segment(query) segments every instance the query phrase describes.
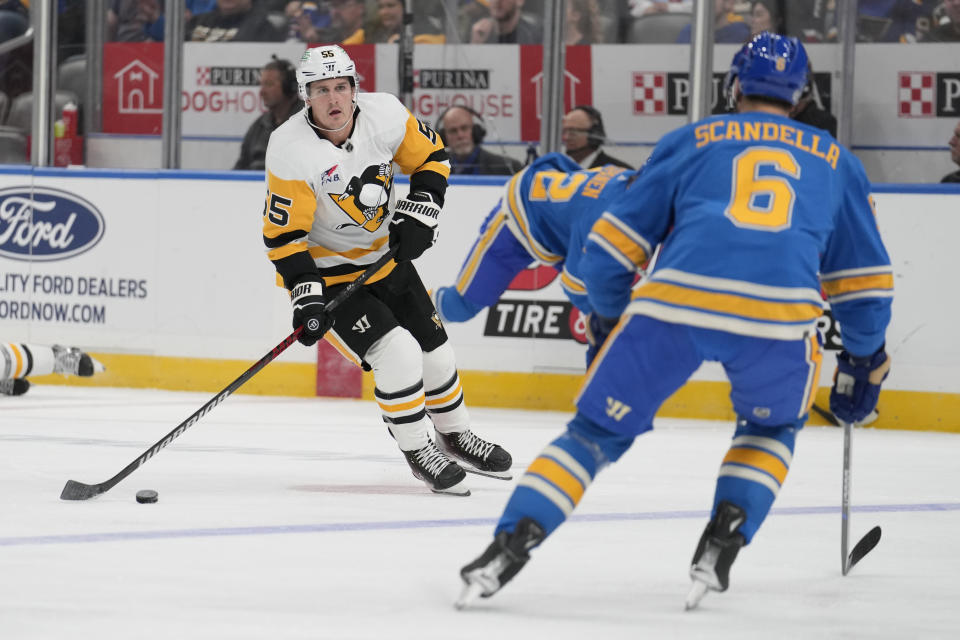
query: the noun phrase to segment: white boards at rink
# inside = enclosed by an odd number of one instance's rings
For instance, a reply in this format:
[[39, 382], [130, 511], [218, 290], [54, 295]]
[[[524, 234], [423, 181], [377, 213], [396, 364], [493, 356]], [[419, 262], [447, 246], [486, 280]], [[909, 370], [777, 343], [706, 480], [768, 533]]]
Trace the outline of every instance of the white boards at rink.
[[[264, 194], [263, 175], [252, 173], [208, 173], [0, 167], [0, 341], [75, 344], [102, 357], [109, 371], [90, 380], [43, 378], [39, 382], [219, 391], [291, 332], [287, 292], [276, 286], [273, 267], [265, 255], [260, 228]], [[960, 303], [956, 290], [956, 238], [960, 236], [960, 189], [949, 186], [877, 185], [874, 190], [878, 220], [894, 266], [896, 292], [887, 345], [894, 364], [881, 399], [880, 426], [960, 431], [960, 346], [956, 326]], [[568, 303], [550, 269], [530, 270], [497, 305], [465, 324], [448, 326], [470, 404], [568, 410], [584, 367], [582, 317]], [[416, 263], [428, 288], [452, 283], [484, 217], [499, 200], [504, 177], [453, 179], [440, 223], [439, 242]], [[312, 396], [316, 388], [316, 351], [295, 344], [239, 391]], [[707, 365], [663, 410], [672, 416], [730, 417], [722, 371]], [[817, 404], [825, 408], [834, 360], [827, 352]], [[372, 382], [365, 377], [357, 394], [370, 395]], [[409, 183], [397, 180], [398, 194], [404, 194]]]

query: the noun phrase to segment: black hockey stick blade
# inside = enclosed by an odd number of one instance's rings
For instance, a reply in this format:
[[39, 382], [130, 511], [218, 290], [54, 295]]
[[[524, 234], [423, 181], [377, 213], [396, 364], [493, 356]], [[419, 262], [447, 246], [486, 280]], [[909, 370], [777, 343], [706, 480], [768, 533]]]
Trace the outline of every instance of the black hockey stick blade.
[[847, 572], [851, 569], [865, 556], [877, 546], [881, 538], [881, 527], [875, 526], [857, 543], [849, 554], [848, 561]]
[[[279, 344], [213, 398], [109, 480], [91, 485], [68, 479], [61, 493], [61, 500], [86, 500], [106, 492], [132, 473], [218, 405], [294, 343], [299, 337], [303, 330], [302, 325], [296, 329]], [[362, 284], [388, 264], [395, 252], [392, 247], [357, 278], [348, 284], [327, 306], [328, 311], [334, 310], [355, 292]]]
[[819, 415], [829, 423], [833, 426], [841, 426], [838, 420], [831, 412], [827, 410], [822, 408], [815, 403], [812, 406], [813, 411]]

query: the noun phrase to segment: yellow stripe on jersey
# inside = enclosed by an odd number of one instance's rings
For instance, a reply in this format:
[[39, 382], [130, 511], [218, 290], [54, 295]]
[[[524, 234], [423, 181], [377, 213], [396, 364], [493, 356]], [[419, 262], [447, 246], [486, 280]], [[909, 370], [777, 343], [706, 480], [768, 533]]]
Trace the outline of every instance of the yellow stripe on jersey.
[[561, 273], [561, 286], [571, 292], [577, 294], [586, 294], [586, 288], [583, 282], [570, 274], [565, 267]]
[[833, 280], [824, 280], [822, 284], [824, 291], [828, 297], [836, 297], [841, 295], [860, 291], [873, 290], [887, 290], [892, 291], [894, 286], [893, 274], [889, 273], [881, 273], [883, 274], [864, 275], [838, 278]]
[[296, 253], [308, 250], [306, 241], [299, 241], [294, 243], [288, 244], [283, 246], [268, 250], [267, 253], [268, 258], [272, 261], [276, 261], [290, 256]]
[[[350, 283], [364, 273], [364, 269], [362, 268], [354, 272], [348, 274], [333, 276], [323, 276], [325, 286], [332, 286], [337, 284]], [[394, 260], [390, 260], [387, 264], [367, 280], [366, 284], [372, 284], [384, 278], [391, 273], [397, 264]]]
[[464, 293], [470, 285], [478, 267], [484, 256], [489, 249], [500, 230], [504, 226], [506, 219], [505, 214], [501, 208], [494, 218], [486, 228], [474, 247], [459, 275], [455, 286], [458, 292]]
[[809, 413], [814, 402], [822, 364], [823, 355], [817, 335], [811, 335], [807, 340], [807, 358], [809, 365], [810, 374], [805, 386], [805, 399], [802, 403], [803, 407], [798, 414], [798, 418]]
[[609, 251], [611, 247], [621, 254], [631, 263], [636, 266], [643, 264], [648, 258], [647, 250], [626, 232], [624, 228], [616, 224], [615, 219], [605, 214], [595, 222], [590, 233], [591, 239], [595, 241], [601, 239], [606, 242], [597, 242]]
[[405, 174], [411, 174], [423, 171], [432, 171], [439, 174], [445, 179], [449, 177], [450, 171], [449, 161], [440, 162], [432, 161], [427, 162], [427, 158], [435, 152], [443, 149], [444, 145], [435, 131], [420, 122], [412, 115], [408, 116], [404, 138], [394, 156], [394, 160]]
[[661, 282], [647, 282], [639, 287], [631, 297], [635, 300], [645, 299], [700, 309], [711, 312], [728, 314], [761, 321], [793, 322], [813, 321], [822, 314], [821, 306], [804, 301], [765, 301], [729, 293], [709, 292]]
[[362, 366], [360, 358], [343, 342], [339, 338], [334, 331], [328, 331], [323, 338], [330, 344], [346, 359], [352, 362], [358, 367]]
[[547, 265], [552, 265], [560, 261], [563, 257], [549, 252], [535, 240], [529, 231], [529, 227], [518, 193], [524, 171], [515, 175], [510, 181], [507, 188], [507, 203], [512, 218], [518, 226], [526, 242], [526, 246], [533, 252], [537, 259]]
[[556, 461], [542, 456], [534, 460], [525, 472], [529, 474], [535, 474], [547, 480], [561, 490], [564, 495], [571, 501], [574, 506], [579, 502], [585, 492], [585, 488], [578, 478]]
[[301, 230], [308, 234], [313, 225], [317, 203], [316, 196], [304, 180], [284, 180], [267, 171], [268, 191], [266, 197], [266, 205], [263, 218], [263, 235], [267, 238], [275, 238], [285, 233]]
[[328, 257], [339, 256], [351, 260], [356, 260], [382, 249], [389, 240], [389, 236], [384, 236], [374, 241], [369, 247], [361, 247], [343, 251], [336, 251], [319, 246], [310, 247], [309, 252], [313, 259]]

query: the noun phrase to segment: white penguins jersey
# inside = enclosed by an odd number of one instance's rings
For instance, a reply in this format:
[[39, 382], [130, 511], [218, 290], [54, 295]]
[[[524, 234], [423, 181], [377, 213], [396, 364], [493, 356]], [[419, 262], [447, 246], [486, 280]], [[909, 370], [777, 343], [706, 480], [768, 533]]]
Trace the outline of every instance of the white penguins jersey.
[[[352, 134], [342, 146], [335, 146], [310, 125], [308, 107], [290, 118], [271, 134], [266, 154], [266, 174], [267, 190], [263, 219], [263, 237], [269, 259], [273, 261], [286, 286], [290, 288], [297, 277], [316, 268], [328, 286], [351, 281], [387, 251], [389, 227], [396, 195], [393, 188], [394, 161], [402, 172], [411, 176], [411, 191], [422, 188], [436, 195], [442, 204], [450, 167], [443, 144], [436, 132], [416, 119], [395, 96], [384, 93], [359, 93], [357, 97]], [[392, 261], [369, 282], [385, 277], [395, 265]]]

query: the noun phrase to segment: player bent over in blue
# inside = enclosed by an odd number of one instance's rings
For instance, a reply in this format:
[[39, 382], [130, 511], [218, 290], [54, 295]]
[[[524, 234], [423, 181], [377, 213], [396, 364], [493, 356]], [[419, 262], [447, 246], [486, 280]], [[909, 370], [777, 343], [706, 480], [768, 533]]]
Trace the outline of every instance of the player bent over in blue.
[[[580, 276], [580, 261], [585, 240], [594, 222], [608, 205], [624, 192], [633, 173], [612, 165], [586, 171], [564, 154], [550, 152], [510, 178], [503, 196], [482, 224], [479, 235], [464, 262], [454, 286], [440, 287], [433, 292], [435, 306], [444, 322], [464, 322], [475, 316], [479, 311], [496, 303], [515, 277], [533, 263], [552, 267], [560, 272], [560, 283], [571, 302], [585, 315], [591, 311], [586, 290]], [[592, 358], [592, 351], [588, 351], [588, 360]]]
[[[838, 371], [830, 405], [839, 419], [855, 423], [873, 410], [890, 362], [883, 348], [892, 297], [892, 271], [873, 215], [867, 178], [860, 162], [824, 132], [787, 119], [804, 85], [808, 55], [798, 40], [762, 32], [733, 59], [731, 87], [740, 113], [712, 117], [665, 135], [632, 185], [594, 223], [579, 267], [594, 313], [607, 319], [592, 323], [602, 344], [576, 399], [577, 412], [565, 431], [542, 451], [519, 481], [495, 529], [494, 540], [480, 557], [460, 569], [465, 587], [457, 606], [494, 594], [526, 564], [531, 552], [567, 519], [601, 469], [619, 459], [639, 435], [650, 430], [656, 410], [706, 361], [720, 361], [731, 383], [731, 400], [738, 418], [731, 445], [720, 466], [709, 520], [693, 555], [688, 609], [696, 606], [708, 590], [726, 591], [733, 561], [762, 525], [790, 469], [796, 436], [805, 422], [817, 388], [822, 355], [815, 322], [821, 312], [821, 284], [839, 321], [846, 350], [838, 356]], [[661, 253], [651, 276], [630, 295], [635, 267], [661, 242]]]

